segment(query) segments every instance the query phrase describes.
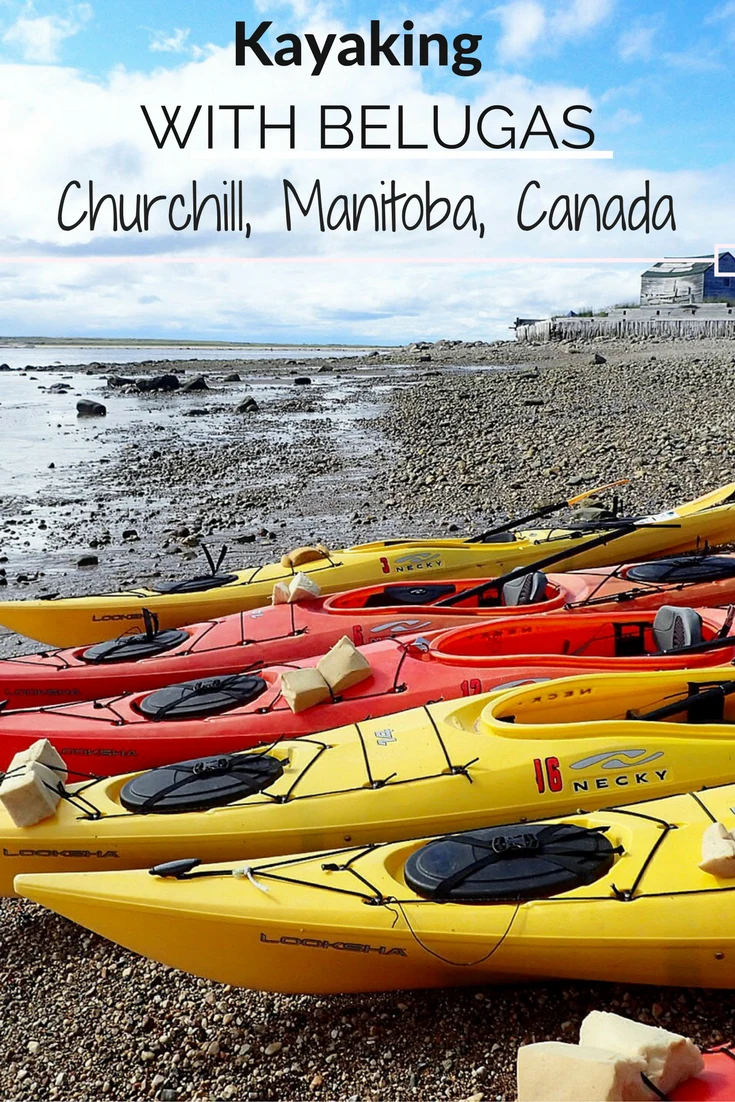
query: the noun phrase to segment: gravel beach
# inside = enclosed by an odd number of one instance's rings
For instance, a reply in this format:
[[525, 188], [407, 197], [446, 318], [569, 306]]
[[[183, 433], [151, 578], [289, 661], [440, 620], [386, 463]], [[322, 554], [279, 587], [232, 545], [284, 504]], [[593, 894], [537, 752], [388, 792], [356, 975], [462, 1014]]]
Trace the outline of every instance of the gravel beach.
[[[479, 532], [493, 522], [618, 477], [632, 479], [622, 496], [634, 511], [656, 511], [735, 479], [735, 347], [729, 341], [596, 341], [592, 344], [517, 345], [511, 342], [420, 344], [345, 358], [180, 361], [28, 369], [25, 379], [45, 406], [58, 407], [62, 426], [31, 486], [9, 482], [0, 492], [0, 589], [2, 598], [101, 591], [132, 581], [200, 572], [202, 541], [216, 550], [226, 544], [232, 566], [276, 558], [293, 546], [318, 539], [335, 546], [388, 536]], [[579, 1021], [592, 1008], [613, 1010], [689, 1034], [703, 1046], [735, 1038], [735, 1005], [726, 993], [565, 983], [327, 999], [263, 995], [207, 983], [142, 960], [22, 900], [0, 900], [0, 1097], [12, 1099], [336, 1099], [363, 1102], [402, 1099], [513, 1099], [516, 1046], [535, 1039], [576, 1040]], [[109, 377], [150, 378], [169, 372], [193, 386], [153, 393]], [[105, 403], [107, 417], [67, 420], [80, 397]], [[89, 458], [64, 465], [66, 434]], [[28, 641], [0, 637], [0, 654], [21, 654]], [[67, 390], [38, 391], [64, 375]], [[7, 403], [4, 376], [0, 374], [0, 414]]]

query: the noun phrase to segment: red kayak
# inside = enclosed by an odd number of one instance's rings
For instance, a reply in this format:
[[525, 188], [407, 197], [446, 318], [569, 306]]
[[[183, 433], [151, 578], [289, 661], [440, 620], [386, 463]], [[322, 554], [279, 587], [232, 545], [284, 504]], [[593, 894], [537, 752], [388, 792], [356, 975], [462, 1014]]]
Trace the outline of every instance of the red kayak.
[[594, 672], [674, 669], [688, 666], [721, 665], [735, 658], [735, 608], [698, 610], [665, 606], [657, 612], [594, 612], [583, 616], [563, 611], [540, 617], [518, 616], [408, 640], [383, 640], [362, 649], [373, 670], [368, 679], [347, 690], [344, 695], [294, 714], [280, 693], [282, 671], [317, 664], [318, 656], [296, 663], [168, 686], [149, 693], [136, 693], [90, 702], [0, 713], [0, 768], [6, 767], [13, 754], [40, 738], [49, 738], [74, 770], [104, 775], [150, 768], [199, 755], [227, 753], [265, 742], [308, 735], [434, 702], [478, 694], [519, 681], [567, 676], [581, 669]]
[[670, 559], [591, 571], [544, 575], [532, 570], [500, 586], [491, 581], [447, 581], [417, 585], [383, 584], [291, 605], [267, 607], [180, 629], [156, 631], [152, 619], [146, 634], [131, 634], [99, 645], [61, 650], [0, 661], [0, 698], [12, 709], [93, 699], [137, 690], [147, 691], [186, 680], [234, 674], [286, 661], [299, 661], [322, 654], [346, 633], [359, 647], [381, 639], [424, 633], [493, 620], [522, 605], [524, 614], [543, 613], [568, 607], [587, 612], [625, 604], [626, 608], [655, 609], [665, 604], [710, 607], [735, 601], [735, 555], [705, 556]]
[[684, 1082], [666, 1096], [673, 1102], [732, 1102], [735, 1098], [735, 1050], [731, 1045], [703, 1053], [705, 1068], [701, 1074]]

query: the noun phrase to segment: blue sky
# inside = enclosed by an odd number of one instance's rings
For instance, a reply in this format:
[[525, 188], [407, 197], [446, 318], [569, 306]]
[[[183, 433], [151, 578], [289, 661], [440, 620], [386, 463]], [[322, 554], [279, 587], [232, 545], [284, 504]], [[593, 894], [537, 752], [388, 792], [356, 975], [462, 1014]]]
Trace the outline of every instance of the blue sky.
[[[305, 115], [323, 102], [408, 103], [424, 119], [436, 100], [449, 105], [511, 103], [520, 121], [538, 102], [557, 111], [569, 102], [592, 103], [597, 149], [614, 149], [614, 162], [518, 165], [453, 162], [400, 168], [402, 179], [413, 185], [430, 174], [443, 189], [477, 188], [498, 218], [482, 248], [498, 256], [620, 257], [699, 253], [735, 239], [731, 213], [733, 91], [729, 63], [735, 43], [735, 0], [481, 0], [400, 1], [274, 0], [273, 4], [183, 0], [0, 0], [0, 105], [6, 162], [15, 166], [0, 179], [0, 304], [0, 332], [110, 332], [172, 336], [242, 336], [243, 323], [251, 339], [400, 340], [426, 336], [502, 336], [514, 317], [635, 298], [640, 265], [575, 268], [490, 267], [373, 264], [372, 257], [428, 259], [474, 251], [455, 235], [405, 235], [386, 242], [359, 236], [286, 235], [278, 221], [279, 175], [297, 169], [190, 160], [154, 150], [140, 118], [139, 103], [296, 102]], [[306, 269], [296, 261], [280, 267], [205, 266], [226, 249], [242, 254], [242, 244], [211, 234], [193, 238], [59, 235], [54, 216], [61, 187], [74, 176], [114, 191], [175, 190], [194, 175], [215, 181], [236, 173], [247, 177], [249, 206], [260, 221], [250, 249], [265, 257], [318, 255], [341, 263]], [[235, 20], [273, 19], [273, 34], [329, 27], [358, 31], [379, 16], [387, 33], [410, 16], [420, 31], [481, 33], [482, 74], [464, 79], [442, 70], [343, 70], [329, 62], [321, 77], [254, 66], [235, 70], [231, 50]], [[522, 182], [536, 175], [550, 194], [579, 187], [633, 197], [648, 176], [657, 190], [675, 194], [679, 225], [676, 235], [521, 234], [514, 228], [512, 200]], [[304, 181], [316, 174], [344, 187], [370, 186], [397, 169], [376, 161], [355, 166], [299, 166]], [[192, 258], [191, 267], [154, 267], [146, 259], [175, 251]], [[84, 255], [118, 256], [131, 250], [141, 261], [118, 266], [84, 263]], [[67, 260], [65, 266], [12, 264], [13, 255]], [[358, 251], [368, 263], [361, 267], [348, 262]]]

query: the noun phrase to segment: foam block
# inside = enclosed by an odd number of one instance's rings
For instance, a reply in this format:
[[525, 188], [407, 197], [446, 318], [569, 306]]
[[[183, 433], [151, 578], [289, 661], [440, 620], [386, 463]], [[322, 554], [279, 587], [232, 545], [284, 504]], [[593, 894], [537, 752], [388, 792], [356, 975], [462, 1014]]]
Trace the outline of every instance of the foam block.
[[0, 785], [0, 802], [7, 812], [15, 826], [21, 828], [29, 827], [53, 815], [59, 802], [60, 796], [52, 787], [59, 783], [56, 774], [38, 761], [33, 761], [7, 774]]
[[705, 1066], [699, 1049], [687, 1038], [659, 1027], [651, 1026], [608, 1012], [593, 1011], [583, 1020], [580, 1030], [580, 1044], [610, 1049], [631, 1059], [644, 1061], [646, 1076], [666, 1095], [683, 1081], [700, 1073]]
[[294, 713], [299, 713], [315, 705], [331, 699], [330, 687], [316, 668], [309, 668], [289, 670], [283, 672], [281, 676], [281, 691], [282, 695]]
[[274, 584], [272, 592], [272, 604], [276, 605], [290, 602], [290, 592], [288, 583], [282, 581]]
[[717, 822], [712, 824], [705, 830], [702, 841], [702, 859], [699, 865], [700, 869], [715, 876], [725, 878], [735, 878], [735, 840], [722, 823]]
[[288, 588], [288, 601], [291, 603], [297, 603], [302, 600], [310, 600], [320, 596], [321, 592], [320, 586], [305, 574], [300, 572], [292, 578]]
[[518, 1102], [647, 1102], [654, 1097], [642, 1080], [643, 1062], [606, 1049], [579, 1046], [560, 1042], [543, 1042], [520, 1047], [517, 1056], [517, 1082]]
[[372, 671], [368, 661], [347, 636], [343, 636], [317, 663], [317, 669], [325, 679], [334, 695], [338, 695], [353, 685], [357, 684], [371, 676]]
[[64, 760], [48, 739], [39, 739], [23, 750], [16, 753], [11, 761], [8, 772], [26, 764], [37, 762], [51, 769], [57, 779], [63, 783], [67, 781], [68, 773]]
[[281, 564], [287, 569], [291, 568], [294, 569], [307, 563], [328, 557], [329, 551], [323, 544], [318, 544], [314, 546], [304, 546], [296, 548], [281, 558]]

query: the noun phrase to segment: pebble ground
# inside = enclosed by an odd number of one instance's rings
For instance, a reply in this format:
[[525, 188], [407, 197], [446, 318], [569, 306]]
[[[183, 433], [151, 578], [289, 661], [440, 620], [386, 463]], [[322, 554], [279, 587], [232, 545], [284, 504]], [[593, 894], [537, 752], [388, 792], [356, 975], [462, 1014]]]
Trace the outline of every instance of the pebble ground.
[[[135, 563], [144, 560], [150, 572], [180, 573], [203, 538], [241, 536], [235, 554], [243, 561], [274, 557], [304, 538], [340, 530], [345, 541], [377, 537], [382, 532], [480, 531], [486, 521], [622, 476], [634, 479], [625, 497], [635, 509], [656, 510], [735, 478], [735, 346], [729, 342], [602, 342], [591, 345], [421, 345], [343, 366], [355, 379], [348, 401], [363, 401], [396, 365], [410, 365], [408, 376], [374, 414], [354, 423], [375, 443], [357, 454], [333, 447], [330, 407], [322, 410], [325, 420], [288, 447], [222, 439], [176, 452], [164, 437], [135, 460], [135, 440], [125, 440], [95, 489], [102, 515], [84, 523], [84, 543], [77, 522], [60, 520], [48, 534], [48, 555], [56, 571], [19, 581], [22, 546], [17, 524], [0, 526], [0, 550], [8, 555], [6, 594], [19, 597], [63, 584], [67, 592], [89, 591], [135, 576]], [[704, 1046], [735, 1037], [735, 1006], [727, 993], [563, 983], [333, 998], [262, 995], [201, 981], [135, 957], [24, 901], [0, 901], [0, 1097], [11, 1099], [302, 1099], [379, 1102], [397, 1099], [507, 1100], [514, 1098], [514, 1061], [518, 1044], [545, 1039], [576, 1040], [579, 1022], [593, 1007], [617, 1011], [687, 1033]], [[264, 413], [277, 419], [319, 408], [319, 393], [293, 395], [291, 407]], [[72, 559], [92, 543], [101, 562], [92, 574], [74, 570]], [[121, 539], [148, 500], [157, 501], [138, 540]], [[240, 370], [288, 373], [288, 364], [250, 364]], [[126, 496], [133, 485], [142, 503], [137, 513]], [[17, 522], [29, 517], [24, 502], [15, 502]], [[185, 365], [214, 374], [217, 364]], [[312, 364], [292, 367], [303, 374], [316, 371]], [[512, 372], [486, 370], [498, 365], [513, 365]], [[213, 395], [195, 395], [205, 409]], [[14, 641], [4, 641], [5, 652], [17, 653]], [[286, 462], [294, 478], [280, 480]]]

